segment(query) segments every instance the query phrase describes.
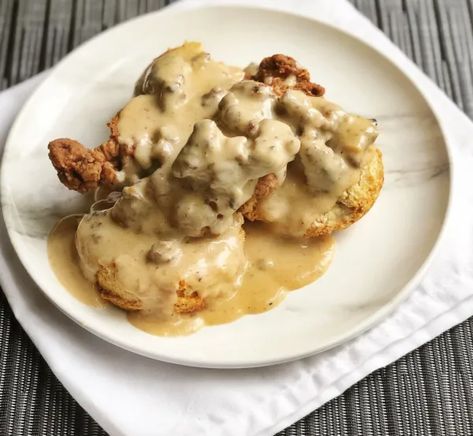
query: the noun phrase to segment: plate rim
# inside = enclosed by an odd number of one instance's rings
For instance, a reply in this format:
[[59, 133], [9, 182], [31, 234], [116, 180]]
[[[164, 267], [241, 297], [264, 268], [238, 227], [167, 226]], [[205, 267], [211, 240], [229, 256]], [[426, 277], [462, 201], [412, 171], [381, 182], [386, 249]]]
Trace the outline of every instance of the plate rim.
[[[0, 196], [3, 220], [11, 243], [18, 259], [27, 273], [46, 298], [65, 315], [87, 331], [107, 342], [127, 351], [155, 360], [191, 367], [225, 369], [237, 369], [278, 365], [312, 356], [336, 347], [359, 336], [382, 321], [388, 314], [393, 312], [421, 281], [437, 252], [450, 220], [455, 169], [452, 158], [452, 146], [437, 112], [424, 92], [411, 77], [411, 73], [407, 72], [380, 50], [363, 39], [336, 25], [297, 13], [269, 7], [229, 3], [218, 5], [181, 5], [177, 3], [163, 9], [138, 16], [117, 25], [98, 34], [81, 44], [69, 53], [56, 64], [51, 73], [30, 95], [22, 106], [10, 128], [4, 147], [0, 169]], [[311, 351], [295, 354], [288, 353], [287, 357], [268, 361], [261, 359], [256, 362], [240, 362], [232, 364], [225, 360], [209, 362], [204, 360], [168, 357], [155, 350], [146, 350], [118, 338], [112, 338], [98, 329], [89, 325], [51, 296], [35, 278], [37, 274], [31, 271], [20, 248], [21, 243], [14, 235], [11, 216], [7, 214], [3, 206], [5, 198], [10, 198], [9, 189], [5, 173], [5, 156], [13, 145], [13, 139], [17, 129], [37, 94], [60, 74], [62, 67], [72, 57], [85, 50], [97, 40], [107, 34], [118, 31], [127, 26], [146, 17], [155, 16], [187, 14], [195, 10], [210, 11], [221, 9], [234, 9], [289, 16], [304, 20], [329, 29], [353, 40], [380, 56], [404, 77], [416, 90], [433, 115], [442, 138], [448, 163], [448, 178], [449, 184], [444, 215], [434, 243], [420, 266], [403, 287], [399, 289], [395, 296], [373, 313], [358, 323], [346, 334], [338, 335], [330, 343]]]

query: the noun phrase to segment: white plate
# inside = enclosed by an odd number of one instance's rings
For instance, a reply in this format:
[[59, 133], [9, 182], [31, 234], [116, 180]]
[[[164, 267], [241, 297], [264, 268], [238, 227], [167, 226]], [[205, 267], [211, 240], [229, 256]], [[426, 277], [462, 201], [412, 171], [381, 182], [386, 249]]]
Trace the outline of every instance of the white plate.
[[[147, 15], [121, 25], [93, 39], [65, 58], [28, 101], [14, 124], [7, 142], [3, 165], [2, 194], [4, 216], [13, 245], [27, 270], [49, 298], [65, 313], [85, 328], [108, 341], [127, 349], [156, 359], [188, 365], [211, 367], [246, 367], [267, 365], [303, 357], [331, 347], [355, 336], [384, 317], [406, 294], [418, 280], [439, 236], [447, 212], [450, 184], [445, 140], [432, 111], [419, 91], [401, 71], [382, 55], [351, 36], [319, 22], [289, 14], [249, 8], [214, 7], [190, 11], [168, 10]], [[334, 262], [325, 276], [315, 283], [290, 294], [280, 306], [264, 314], [248, 316], [229, 324], [205, 328], [190, 336], [171, 338], [155, 337], [132, 327], [119, 309], [95, 309], [80, 303], [60, 285], [49, 266], [46, 250], [47, 233], [59, 217], [71, 212], [81, 197], [63, 188], [47, 158], [46, 145], [51, 138], [68, 136], [90, 145], [99, 144], [108, 134], [105, 123], [130, 97], [135, 79], [152, 58], [169, 47], [178, 45], [187, 40], [201, 40], [214, 58], [242, 66], [278, 51], [292, 55], [311, 70], [314, 80], [326, 86], [328, 97], [349, 110], [378, 119], [381, 133], [378, 142], [384, 154], [386, 181], [379, 200], [362, 221], [337, 236], [337, 248]]]

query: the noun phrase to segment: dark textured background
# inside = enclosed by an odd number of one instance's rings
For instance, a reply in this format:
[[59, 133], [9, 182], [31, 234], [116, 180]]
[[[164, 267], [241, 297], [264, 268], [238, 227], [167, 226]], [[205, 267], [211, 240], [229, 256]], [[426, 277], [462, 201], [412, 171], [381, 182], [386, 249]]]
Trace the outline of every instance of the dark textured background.
[[[384, 369], [376, 371], [335, 399], [284, 431], [280, 435], [412, 435], [473, 435], [473, 317]], [[168, 1], [160, 0], [0, 0], [0, 89], [11, 86], [53, 65], [74, 47], [99, 32], [133, 16], [160, 8]], [[473, 0], [350, 0], [377, 25], [443, 89], [469, 116], [473, 117]], [[0, 295], [0, 435], [105, 435], [104, 431], [72, 399], [52, 373], [15, 319], [4, 296]]]

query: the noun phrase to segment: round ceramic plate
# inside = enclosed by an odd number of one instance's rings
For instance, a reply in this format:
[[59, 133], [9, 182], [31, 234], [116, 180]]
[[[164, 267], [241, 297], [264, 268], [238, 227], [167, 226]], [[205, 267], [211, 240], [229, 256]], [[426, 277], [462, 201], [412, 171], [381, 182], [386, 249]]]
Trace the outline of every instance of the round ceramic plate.
[[[298, 16], [258, 9], [233, 7], [217, 8], [213, 7], [188, 11], [168, 10], [144, 16], [119, 26], [91, 40], [64, 59], [27, 102], [11, 130], [4, 156], [2, 186], [4, 216], [12, 242], [24, 266], [46, 295], [65, 313], [82, 326], [106, 340], [134, 352], [161, 360], [194, 366], [217, 367], [252, 367], [284, 362], [317, 353], [353, 337], [382, 319], [411, 289], [426, 265], [443, 225], [448, 205], [450, 184], [446, 145], [435, 116], [421, 94], [407, 77], [384, 56], [353, 37], [325, 24]], [[346, 109], [378, 120], [380, 128], [379, 145], [384, 154], [386, 182], [379, 199], [364, 219], [336, 237], [337, 245], [334, 261], [326, 274], [317, 282], [289, 294], [285, 301], [273, 310], [259, 315], [249, 315], [229, 324], [205, 328], [192, 335], [181, 337], [155, 337], [135, 328], [128, 323], [123, 312], [115, 308], [94, 309], [79, 302], [59, 283], [49, 265], [46, 249], [47, 234], [58, 218], [79, 208], [80, 196], [67, 190], [60, 184], [48, 159], [46, 145], [54, 137], [72, 137], [92, 146], [101, 142], [109, 135], [105, 124], [130, 98], [135, 80], [153, 57], [170, 47], [179, 45], [186, 40], [201, 40], [214, 58], [242, 67], [273, 53], [286, 53], [297, 59], [312, 72], [313, 79], [327, 88], [326, 96]]]

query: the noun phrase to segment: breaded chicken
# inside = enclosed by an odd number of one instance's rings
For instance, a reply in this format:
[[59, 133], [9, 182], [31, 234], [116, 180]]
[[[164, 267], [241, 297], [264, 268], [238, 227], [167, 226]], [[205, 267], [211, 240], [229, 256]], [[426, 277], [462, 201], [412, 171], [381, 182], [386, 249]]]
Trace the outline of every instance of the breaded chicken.
[[112, 186], [117, 183], [117, 178], [116, 171], [121, 168], [123, 156], [130, 155], [127, 151], [120, 147], [117, 138], [118, 135], [116, 130], [117, 117], [114, 117], [108, 124], [111, 131], [110, 138], [104, 143], [94, 149], [89, 149], [77, 141], [67, 138], [61, 138], [51, 141], [48, 146], [49, 152], [49, 157], [56, 171], [61, 182], [70, 189], [83, 193], [96, 189], [99, 185]]
[[[365, 163], [361, 170], [360, 178], [358, 182], [343, 193], [331, 210], [318, 216], [314, 216], [312, 225], [306, 231], [303, 237], [316, 237], [330, 234], [335, 231], [345, 229], [365, 215], [376, 201], [384, 181], [384, 173], [381, 150], [375, 148], [372, 159]], [[310, 81], [310, 74], [306, 69], [299, 67], [293, 58], [281, 54], [277, 54], [270, 57], [264, 58], [261, 62], [256, 73], [246, 77], [271, 85], [276, 95], [282, 95], [289, 89], [299, 90], [310, 96], [323, 96], [326, 91], [323, 87]], [[270, 195], [279, 186], [275, 174], [269, 174], [259, 180], [256, 186], [254, 194], [240, 209], [245, 218], [251, 221], [267, 221], [260, 206], [262, 200]], [[295, 84], [288, 81], [291, 76]]]
[[283, 95], [289, 89], [293, 89], [302, 91], [310, 96], [323, 96], [326, 90], [321, 85], [310, 82], [310, 72], [297, 64], [296, 60], [291, 57], [281, 54], [276, 54], [269, 57], [264, 58], [259, 65], [257, 72], [253, 75], [247, 73], [247, 78], [264, 83], [272, 87], [275, 94], [279, 96]]
[[[83, 193], [94, 190], [101, 185], [112, 187], [119, 182], [117, 172], [121, 170], [126, 159], [131, 158], [134, 153], [134, 148], [125, 146], [119, 143], [118, 138], [119, 134], [118, 127], [119, 113], [107, 124], [110, 130], [110, 136], [107, 141], [94, 149], [90, 149], [77, 141], [69, 138], [61, 138], [51, 141], [48, 146], [50, 159], [58, 174], [59, 180], [68, 188]], [[305, 69], [299, 66], [293, 58], [281, 54], [277, 54], [263, 59], [254, 75], [247, 75], [247, 78], [264, 83], [272, 87], [275, 94], [279, 96], [285, 93], [289, 88], [300, 90], [310, 96], [322, 96], [325, 91], [323, 87], [310, 81], [310, 73]], [[140, 85], [136, 86], [135, 95], [140, 93]], [[143, 82], [143, 76], [139, 79], [138, 84]], [[167, 50], [167, 53], [177, 49]]]
[[[133, 155], [133, 151], [118, 144], [118, 114], [108, 124], [111, 134], [107, 142], [92, 150], [71, 139], [56, 139], [49, 144], [49, 155], [62, 183], [70, 189], [84, 192], [95, 189], [100, 185], [112, 186], [117, 183], [117, 171], [122, 167], [124, 159]], [[359, 219], [368, 211], [376, 199], [383, 183], [383, 172], [381, 152], [377, 150], [375, 156], [363, 170], [360, 181], [342, 195], [332, 210], [320, 216], [314, 217], [313, 227], [307, 230], [306, 237], [315, 237], [346, 228]], [[262, 60], [254, 74], [247, 74], [246, 78], [262, 82], [272, 87], [275, 94], [281, 96], [289, 89], [297, 89], [310, 96], [322, 96], [325, 91], [323, 87], [310, 81], [310, 72], [299, 66], [293, 58], [282, 54], [276, 54]], [[259, 200], [268, 196], [277, 186], [277, 177], [273, 174], [268, 174], [259, 180], [252, 198], [241, 207], [240, 211], [248, 220], [266, 220], [258, 206]]]

